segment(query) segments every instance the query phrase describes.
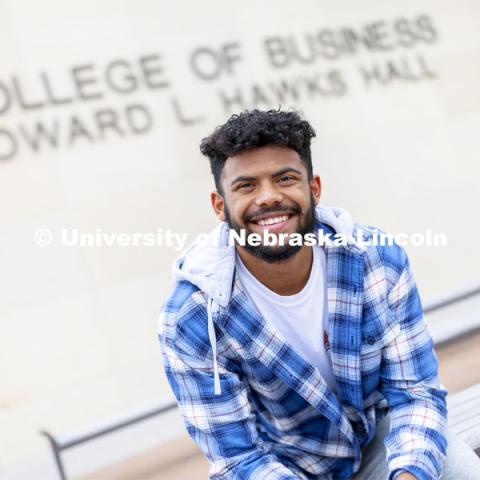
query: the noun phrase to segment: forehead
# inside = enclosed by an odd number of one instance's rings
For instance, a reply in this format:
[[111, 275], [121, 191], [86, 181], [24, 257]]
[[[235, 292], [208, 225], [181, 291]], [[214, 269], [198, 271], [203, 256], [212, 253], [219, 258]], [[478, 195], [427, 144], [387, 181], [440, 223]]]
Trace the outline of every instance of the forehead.
[[298, 153], [293, 149], [286, 147], [274, 145], [268, 145], [243, 152], [227, 158], [222, 173], [222, 180], [228, 181], [233, 179], [238, 176], [255, 176], [270, 175], [281, 168], [290, 166], [298, 170], [306, 172], [306, 168]]

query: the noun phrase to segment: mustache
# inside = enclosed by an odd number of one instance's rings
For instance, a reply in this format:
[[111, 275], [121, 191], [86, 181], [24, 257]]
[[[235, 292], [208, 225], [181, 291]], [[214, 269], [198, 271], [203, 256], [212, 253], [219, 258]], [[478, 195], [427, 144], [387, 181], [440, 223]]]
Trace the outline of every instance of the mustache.
[[247, 214], [243, 216], [243, 222], [246, 223], [250, 222], [254, 218], [261, 215], [275, 213], [282, 213], [297, 214], [301, 213], [301, 208], [296, 205], [294, 206], [279, 206], [271, 207], [260, 209], [251, 214]]

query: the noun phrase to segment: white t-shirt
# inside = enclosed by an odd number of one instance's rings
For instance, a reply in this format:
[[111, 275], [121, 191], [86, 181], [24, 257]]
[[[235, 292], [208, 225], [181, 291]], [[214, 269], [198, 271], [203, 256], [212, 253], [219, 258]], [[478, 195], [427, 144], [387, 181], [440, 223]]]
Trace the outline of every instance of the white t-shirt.
[[295, 295], [282, 296], [274, 292], [258, 281], [244, 265], [237, 253], [236, 258], [236, 274], [239, 278], [246, 293], [273, 330], [279, 333], [280, 337], [292, 346], [296, 352], [300, 354], [315, 367], [332, 390], [336, 392], [335, 381], [330, 356], [327, 351], [328, 347], [328, 320], [326, 278], [326, 258], [325, 253], [321, 247], [317, 245], [312, 247], [313, 251], [313, 263], [309, 278], [303, 289]]

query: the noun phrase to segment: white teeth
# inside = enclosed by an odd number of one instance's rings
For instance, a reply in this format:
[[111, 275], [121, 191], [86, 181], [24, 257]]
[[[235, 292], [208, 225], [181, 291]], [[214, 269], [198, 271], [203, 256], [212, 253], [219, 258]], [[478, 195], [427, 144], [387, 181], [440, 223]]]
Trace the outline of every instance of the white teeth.
[[288, 220], [289, 216], [287, 214], [286, 216], [270, 218], [266, 219], [259, 220], [257, 223], [262, 226], [272, 225], [273, 224], [283, 222]]

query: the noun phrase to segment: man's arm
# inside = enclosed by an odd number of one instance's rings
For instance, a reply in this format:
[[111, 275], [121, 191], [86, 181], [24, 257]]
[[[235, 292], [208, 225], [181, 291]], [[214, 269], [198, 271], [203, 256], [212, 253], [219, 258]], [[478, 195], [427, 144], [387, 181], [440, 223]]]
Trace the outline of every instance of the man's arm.
[[390, 290], [388, 296], [389, 309], [393, 324], [398, 323], [400, 327], [398, 335], [383, 347], [381, 372], [381, 390], [387, 399], [391, 410], [391, 431], [385, 439], [391, 479], [403, 478], [400, 472], [407, 478], [406, 472], [421, 480], [434, 480], [440, 477], [446, 450], [446, 390], [441, 387], [438, 378], [438, 362], [433, 349], [433, 343], [426, 327], [420, 299], [405, 251], [395, 246], [397, 250], [390, 259], [399, 258], [403, 267], [401, 273]]
[[166, 327], [160, 338], [166, 375], [176, 398], [188, 432], [201, 449], [210, 463], [209, 479], [234, 480], [297, 480], [304, 477], [294, 473], [280, 462], [277, 457], [267, 452], [263, 447], [257, 432], [245, 385], [236, 373], [229, 371], [219, 362], [221, 394], [215, 396], [211, 350], [208, 338], [205, 305], [190, 301], [180, 311], [175, 335]]

